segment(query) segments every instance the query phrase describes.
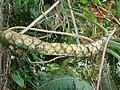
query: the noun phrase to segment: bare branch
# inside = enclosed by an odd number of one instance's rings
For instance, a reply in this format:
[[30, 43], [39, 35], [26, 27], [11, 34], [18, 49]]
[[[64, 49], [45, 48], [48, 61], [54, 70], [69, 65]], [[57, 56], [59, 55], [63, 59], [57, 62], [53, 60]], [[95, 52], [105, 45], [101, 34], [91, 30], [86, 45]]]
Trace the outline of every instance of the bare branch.
[[101, 77], [103, 66], [105, 60], [105, 56], [108, 43], [110, 39], [116, 30], [116, 27], [114, 27], [114, 29], [111, 33], [107, 39], [103, 49], [103, 51], [101, 63], [99, 71], [99, 74], [97, 84], [96, 90], [99, 90], [100, 83]]
[[52, 62], [60, 58], [67, 57], [65, 56], [60, 56], [56, 57], [48, 61], [44, 61], [36, 62], [32, 62], [28, 57], [29, 62], [33, 64], [44, 64]]
[[[75, 22], [75, 19], [72, 8], [70, 4], [70, 0], [66, 0], [68, 1], [68, 3], [70, 10], [71, 15], [74, 27], [75, 33], [77, 36], [78, 34], [78, 29]], [[77, 43], [80, 43], [79, 38], [77, 38]]]
[[[42, 32], [55, 34], [66, 35], [78, 38], [87, 40], [88, 41], [92, 42], [93, 40], [87, 37], [83, 36], [81, 36], [74, 34], [61, 32], [49, 30], [46, 30], [34, 28], [28, 28], [31, 30]], [[8, 30], [19, 29], [23, 29], [27, 27], [20, 26], [16, 26], [16, 27], [9, 28]]]

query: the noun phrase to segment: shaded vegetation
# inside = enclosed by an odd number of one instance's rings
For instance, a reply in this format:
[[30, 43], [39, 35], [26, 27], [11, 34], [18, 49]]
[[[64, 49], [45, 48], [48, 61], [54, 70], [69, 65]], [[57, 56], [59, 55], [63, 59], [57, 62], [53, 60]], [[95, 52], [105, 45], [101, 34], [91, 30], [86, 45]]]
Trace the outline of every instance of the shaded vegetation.
[[[11, 59], [10, 74], [9, 79], [10, 89], [13, 90], [93, 90], [96, 86], [100, 64], [101, 62], [102, 50], [97, 54], [93, 56], [88, 57], [67, 57], [61, 58], [52, 62], [44, 64], [40, 64], [39, 62], [48, 61], [56, 57], [52, 55], [45, 55], [32, 51], [28, 51], [17, 48], [18, 47], [9, 46], [9, 55]], [[70, 0], [70, 4], [71, 4], [75, 19], [76, 25], [78, 30], [78, 34], [88, 37], [94, 40], [96, 39], [100, 39], [111, 31], [112, 31], [114, 27], [118, 28], [109, 42], [107, 49], [107, 53], [105, 59], [104, 66], [102, 74], [100, 89], [103, 90], [120, 90], [120, 66], [118, 65], [120, 62], [120, 37], [119, 31], [120, 31], [119, 27], [120, 23], [119, 24], [120, 15], [119, 17], [120, 11], [120, 0], [108, 0], [104, 1], [96, 0]], [[6, 6], [2, 5], [5, 7], [10, 5], [9, 10], [5, 8], [9, 12], [6, 16], [5, 20], [10, 25], [7, 28], [15, 26], [27, 26], [39, 16], [48, 9], [55, 3], [54, 0], [13, 0], [9, 1], [10, 2], [4, 1], [4, 2]], [[40, 21], [35, 24], [34, 28], [39, 28], [45, 30], [59, 31], [67, 33], [71, 33], [76, 34], [69, 6], [67, 0], [59, 0], [60, 4], [54, 8], [51, 12], [44, 16]], [[76, 38], [69, 36], [53, 34], [39, 32], [30, 30], [24, 34], [37, 37], [44, 41], [49, 42], [68, 43], [77, 44]], [[80, 38], [80, 43], [85, 44], [89, 42]], [[22, 29], [14, 31], [19, 31]]]

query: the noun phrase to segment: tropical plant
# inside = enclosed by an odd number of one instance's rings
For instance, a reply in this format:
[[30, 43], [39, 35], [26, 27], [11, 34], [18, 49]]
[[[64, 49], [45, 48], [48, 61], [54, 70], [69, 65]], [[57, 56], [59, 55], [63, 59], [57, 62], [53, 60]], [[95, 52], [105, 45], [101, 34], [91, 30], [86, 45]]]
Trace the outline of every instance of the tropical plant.
[[[0, 68], [1, 71], [2, 69], [2, 73], [6, 72], [5, 75], [8, 74], [8, 82], [9, 80], [8, 86], [12, 90], [91, 90], [96, 89], [96, 87], [102, 90], [118, 90], [120, 83], [119, 84], [120, 76], [119, 70], [120, 54], [120, 46], [119, 48], [120, 43], [119, 24], [120, 26], [119, 18], [120, 0], [108, 0], [104, 1], [98, 0], [59, 0], [59, 1], [55, 0], [10, 0], [4, 0], [0, 2], [3, 12], [5, 24], [9, 29], [6, 29], [0, 30], [0, 41], [3, 45], [9, 47], [3, 52], [7, 51], [6, 52], [7, 57], [5, 59], [4, 54], [0, 54], [2, 56], [1, 60], [6, 60], [7, 63], [5, 67], [4, 65]], [[109, 37], [111, 38], [108, 43], [106, 52], [106, 56], [104, 58], [105, 45]], [[4, 82], [4, 86], [0, 85], [0, 89], [5, 88], [7, 80]], [[0, 74], [0, 79], [3, 80], [4, 78], [4, 74]], [[100, 87], [96, 85], [99, 81], [101, 75]], [[53, 4], [55, 4], [53, 10], [49, 10]], [[114, 35], [110, 34], [116, 29]], [[102, 70], [102, 75], [97, 73]], [[12, 27], [16, 25], [18, 27]], [[104, 67], [101, 69], [101, 65]], [[103, 62], [104, 65], [102, 65], [102, 60]], [[56, 3], [60, 1], [61, 3]], [[0, 60], [0, 64], [1, 66], [1, 62]], [[1, 21], [1, 15], [0, 19]], [[112, 35], [112, 37], [109, 36]], [[4, 66], [4, 69], [2, 68]]]

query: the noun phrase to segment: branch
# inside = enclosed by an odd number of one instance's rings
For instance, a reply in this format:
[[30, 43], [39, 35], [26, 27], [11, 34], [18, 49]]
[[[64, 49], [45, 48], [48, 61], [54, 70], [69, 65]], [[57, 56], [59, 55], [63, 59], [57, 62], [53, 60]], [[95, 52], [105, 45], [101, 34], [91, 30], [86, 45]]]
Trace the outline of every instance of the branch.
[[[49, 30], [46, 30], [34, 28], [29, 28], [30, 30], [42, 32], [56, 34], [65, 35], [74, 37], [87, 40], [87, 41], [92, 42], [93, 40], [87, 37], [83, 36], [81, 36], [74, 34], [61, 32]], [[13, 27], [6, 30], [10, 30], [17, 29], [23, 29], [27, 27], [19, 26], [15, 26], [17, 27]]]
[[[78, 34], [78, 29], [75, 22], [75, 19], [72, 8], [70, 4], [70, 0], [66, 0], [68, 1], [68, 3], [70, 10], [71, 15], [74, 27], [75, 33], [77, 36]], [[80, 43], [79, 39], [77, 37], [77, 43]]]
[[116, 30], [116, 26], [113, 31], [111, 33], [107, 39], [103, 49], [103, 51], [101, 63], [99, 71], [99, 74], [97, 84], [97, 89], [95, 90], [99, 90], [100, 83], [102, 70], [103, 69], [103, 65], [105, 60], [105, 56], [108, 43], [110, 39]]
[[67, 57], [65, 56], [59, 56], [57, 57], [56, 57], [48, 61], [44, 61], [36, 62], [32, 62], [28, 57], [29, 62], [32, 64], [44, 64], [49, 63], [56, 60], [60, 58]]

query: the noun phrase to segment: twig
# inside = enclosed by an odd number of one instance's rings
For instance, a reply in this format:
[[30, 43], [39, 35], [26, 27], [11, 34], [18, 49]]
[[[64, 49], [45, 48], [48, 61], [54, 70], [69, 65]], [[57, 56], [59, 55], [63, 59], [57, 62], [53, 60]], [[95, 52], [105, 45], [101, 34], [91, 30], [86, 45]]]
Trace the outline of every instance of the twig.
[[56, 60], [57, 59], [62, 58], [67, 56], [59, 56], [57, 57], [56, 57], [48, 61], [44, 61], [36, 62], [32, 62], [28, 57], [29, 62], [33, 64], [44, 64], [49, 63]]
[[[86, 40], [92, 42], [93, 40], [89, 38], [84, 36], [80, 36], [75, 34], [67, 33], [55, 31], [50, 30], [52, 31], [40, 29], [34, 28], [28, 28], [31, 30], [42, 32], [55, 34], [66, 35], [78, 38], [81, 38]], [[15, 26], [17, 27], [13, 27], [6, 30], [20, 29], [26, 28], [27, 27], [19, 26]]]
[[51, 36], [51, 34], [50, 34], [43, 36], [39, 37], [39, 39], [41, 39], [46, 38]]
[[114, 19], [118, 24], [120, 27], [120, 22], [119, 21], [115, 16]]
[[[78, 29], [75, 22], [75, 18], [73, 12], [70, 2], [70, 0], [66, 0], [68, 1], [68, 3], [70, 10], [71, 15], [74, 27], [75, 33], [77, 36], [78, 34]], [[77, 37], [77, 43], [80, 43], [79, 39]]]
[[30, 28], [34, 26], [38, 21], [44, 17], [44, 15], [46, 15], [47, 14], [59, 4], [59, 1], [58, 1], [52, 5], [46, 12], [45, 11], [43, 16], [43, 14], [41, 15], [37, 18], [29, 25], [22, 31], [20, 33], [22, 34], [28, 31], [29, 29]]
[[99, 71], [99, 74], [97, 84], [96, 90], [99, 90], [100, 83], [102, 70], [103, 69], [103, 65], [105, 60], [105, 56], [108, 43], [110, 39], [116, 30], [116, 28], [115, 26], [113, 30], [107, 39], [103, 49], [103, 51], [101, 63]]

